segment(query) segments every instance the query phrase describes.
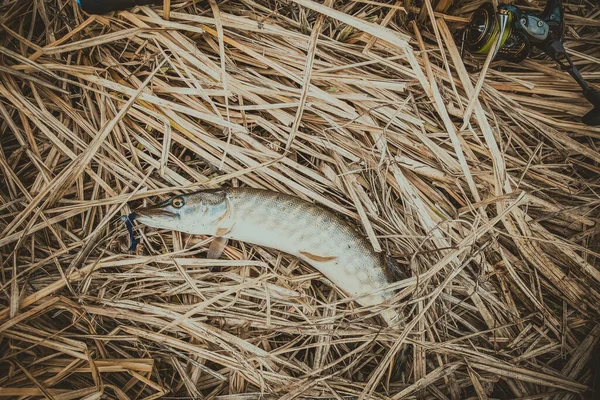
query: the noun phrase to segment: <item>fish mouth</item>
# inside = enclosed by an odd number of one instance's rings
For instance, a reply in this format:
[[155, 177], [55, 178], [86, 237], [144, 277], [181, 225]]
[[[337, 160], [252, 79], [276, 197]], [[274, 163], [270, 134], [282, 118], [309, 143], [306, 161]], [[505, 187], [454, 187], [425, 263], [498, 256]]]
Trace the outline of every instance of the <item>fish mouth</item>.
[[176, 214], [170, 211], [164, 209], [162, 205], [155, 206], [147, 207], [133, 210], [132, 215], [134, 219], [142, 223], [145, 221], [160, 219], [161, 217], [166, 218], [172, 218], [177, 216]]

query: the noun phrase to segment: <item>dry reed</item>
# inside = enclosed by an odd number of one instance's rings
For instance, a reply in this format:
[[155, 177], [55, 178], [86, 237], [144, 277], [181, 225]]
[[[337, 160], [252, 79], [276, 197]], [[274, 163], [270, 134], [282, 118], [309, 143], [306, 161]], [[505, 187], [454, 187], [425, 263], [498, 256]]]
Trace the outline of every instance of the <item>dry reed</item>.
[[[403, 1], [314, 2], [309, 0], [172, 1], [103, 16], [85, 16], [71, 0], [4, 0], [0, 2], [0, 247], [0, 397], [96, 398], [296, 399], [570, 399], [591, 397], [600, 332], [598, 248], [600, 129], [583, 126], [577, 118], [589, 108], [575, 83], [546, 59], [527, 60], [518, 66], [496, 60], [479, 76], [484, 60], [464, 55], [453, 35], [481, 0], [456, 3], [452, 16], [435, 13], [426, 1], [421, 24], [407, 23]], [[219, 261], [205, 259], [211, 238], [136, 227], [140, 245], [135, 253], [127, 253], [127, 233], [118, 219], [134, 206], [157, 201], [175, 192], [222, 185], [241, 185], [287, 192], [320, 203], [348, 217], [377, 247], [397, 258], [400, 277], [394, 304], [406, 317], [398, 326], [382, 327], [374, 309], [359, 309], [319, 274], [286, 254], [230, 241]], [[589, 82], [600, 83], [600, 12], [591, 1], [567, 1], [567, 45]]]

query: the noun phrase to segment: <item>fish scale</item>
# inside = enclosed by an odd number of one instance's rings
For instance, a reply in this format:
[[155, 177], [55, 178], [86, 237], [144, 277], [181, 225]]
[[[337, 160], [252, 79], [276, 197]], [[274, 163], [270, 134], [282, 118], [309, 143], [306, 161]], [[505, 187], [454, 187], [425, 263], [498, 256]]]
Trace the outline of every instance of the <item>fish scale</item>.
[[[174, 197], [166, 203], [134, 211], [136, 221], [152, 227], [171, 229], [194, 234], [214, 235], [276, 249], [299, 258], [318, 270], [347, 295], [352, 297], [363, 306], [378, 305], [393, 297], [394, 292], [387, 288], [391, 282], [383, 255], [374, 251], [368, 240], [340, 217], [327, 209], [296, 197], [270, 191], [244, 188], [233, 188], [224, 190], [208, 190]], [[398, 320], [398, 314], [391, 308], [386, 308], [380, 313], [389, 325]]]

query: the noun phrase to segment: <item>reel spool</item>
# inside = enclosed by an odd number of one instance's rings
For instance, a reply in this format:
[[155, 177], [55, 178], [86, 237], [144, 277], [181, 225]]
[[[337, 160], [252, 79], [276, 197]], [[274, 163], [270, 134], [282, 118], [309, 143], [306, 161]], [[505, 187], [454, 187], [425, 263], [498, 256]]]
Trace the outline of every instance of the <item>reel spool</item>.
[[502, 33], [500, 19], [492, 3], [483, 3], [473, 14], [465, 32], [464, 42], [468, 50], [472, 53], [487, 55], [490, 51], [494, 50], [492, 47], [498, 35], [501, 35], [496, 56], [497, 57], [513, 62], [520, 62], [530, 55], [532, 48], [531, 44], [527, 36], [513, 28], [513, 14], [509, 13], [505, 14], [507, 19], [505, 28]]

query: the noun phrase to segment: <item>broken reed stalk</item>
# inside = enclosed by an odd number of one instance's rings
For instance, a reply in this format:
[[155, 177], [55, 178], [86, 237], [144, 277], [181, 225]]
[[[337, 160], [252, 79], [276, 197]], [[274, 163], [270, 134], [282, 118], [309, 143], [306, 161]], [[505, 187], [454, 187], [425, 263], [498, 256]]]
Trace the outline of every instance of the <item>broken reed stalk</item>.
[[[0, 192], [0, 397], [39, 396], [60, 399], [111, 397], [148, 399], [166, 396], [218, 399], [299, 398], [313, 399], [488, 398], [539, 398], [570, 399], [589, 395], [595, 372], [592, 356], [600, 343], [598, 245], [598, 130], [576, 122], [588, 107], [574, 82], [545, 59], [528, 60], [518, 65], [494, 61], [478, 87], [480, 59], [461, 55], [452, 35], [477, 4], [456, 4], [454, 16], [443, 16], [424, 3], [428, 24], [407, 25], [402, 2], [360, 1], [340, 3], [297, 0], [275, 3], [259, 0], [199, 3], [178, 1], [101, 16], [84, 16], [72, 1], [0, 1], [0, 173], [3, 183]], [[316, 272], [288, 255], [242, 243], [228, 243], [220, 260], [205, 259], [211, 238], [138, 228], [139, 247], [135, 254], [127, 253], [127, 233], [117, 219], [139, 204], [159, 201], [174, 192], [224, 185], [259, 187], [293, 194], [335, 210], [365, 232], [372, 244], [395, 257], [400, 277], [393, 305], [406, 317], [398, 327], [384, 327], [376, 317], [381, 308], [359, 308]], [[587, 81], [600, 83], [599, 13], [574, 0], [567, 2], [567, 45]]]

